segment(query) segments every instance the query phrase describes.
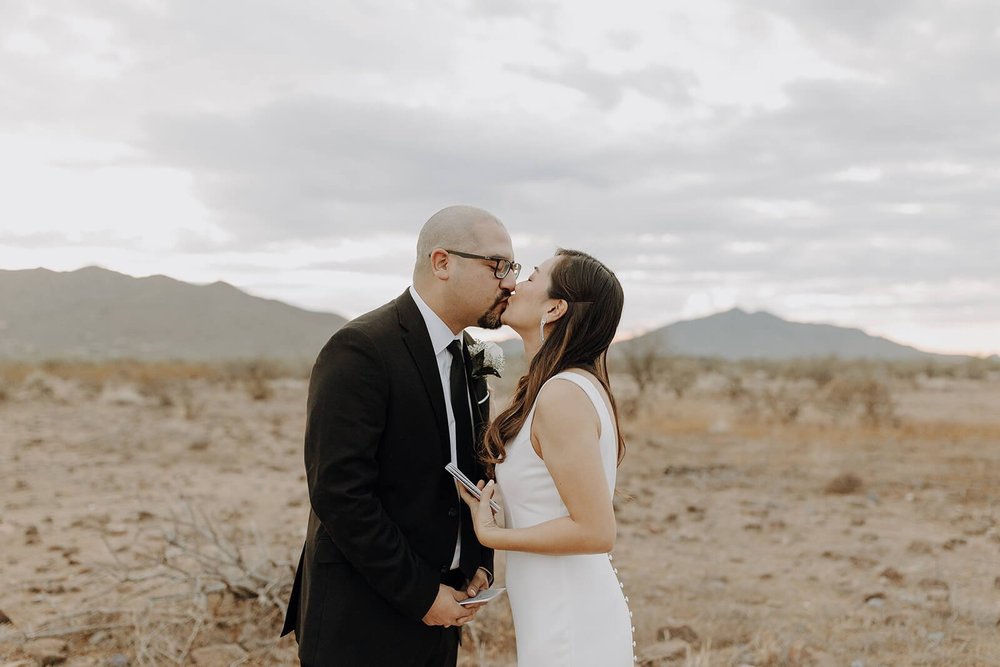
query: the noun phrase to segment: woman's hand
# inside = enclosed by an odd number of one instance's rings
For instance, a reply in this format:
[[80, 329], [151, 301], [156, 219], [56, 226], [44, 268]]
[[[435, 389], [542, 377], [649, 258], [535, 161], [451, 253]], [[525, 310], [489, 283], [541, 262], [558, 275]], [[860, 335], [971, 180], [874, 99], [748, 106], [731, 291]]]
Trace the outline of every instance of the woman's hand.
[[477, 485], [481, 492], [481, 498], [477, 499], [460, 484], [456, 484], [462, 499], [470, 507], [474, 530], [479, 542], [484, 546], [493, 548], [496, 544], [496, 540], [503, 529], [497, 525], [494, 512], [489, 504], [494, 495], [496, 488], [493, 479], [485, 483], [481, 480]]

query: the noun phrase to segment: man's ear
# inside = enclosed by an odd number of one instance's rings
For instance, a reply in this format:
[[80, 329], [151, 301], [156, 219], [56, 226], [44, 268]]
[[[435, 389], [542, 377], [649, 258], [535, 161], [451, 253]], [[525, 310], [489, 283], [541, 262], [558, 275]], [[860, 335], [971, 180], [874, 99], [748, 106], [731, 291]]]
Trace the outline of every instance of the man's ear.
[[450, 255], [444, 250], [440, 248], [435, 248], [431, 253], [430, 258], [431, 270], [435, 277], [443, 280], [447, 280], [450, 274]]
[[546, 312], [546, 323], [552, 323], [558, 320], [564, 316], [568, 310], [568, 302], [562, 299], [558, 299]]

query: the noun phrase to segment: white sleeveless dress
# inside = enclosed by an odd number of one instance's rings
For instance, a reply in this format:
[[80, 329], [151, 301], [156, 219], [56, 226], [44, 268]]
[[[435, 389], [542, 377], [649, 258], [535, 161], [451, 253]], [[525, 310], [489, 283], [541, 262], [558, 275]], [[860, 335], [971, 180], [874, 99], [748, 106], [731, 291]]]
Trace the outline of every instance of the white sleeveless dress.
[[[506, 586], [513, 615], [519, 667], [627, 667], [635, 662], [632, 620], [627, 598], [608, 554], [568, 555], [545, 555], [511, 551], [506, 554]], [[502, 495], [506, 527], [523, 528], [570, 515], [545, 464], [535, 452], [530, 440], [533, 406], [520, 432], [506, 445], [506, 459], [496, 466], [496, 479]], [[573, 382], [586, 392], [599, 416], [601, 425], [600, 448], [609, 491], [613, 498], [617, 466], [617, 439], [614, 422], [602, 395], [590, 379], [572, 372], [562, 372], [551, 378]]]

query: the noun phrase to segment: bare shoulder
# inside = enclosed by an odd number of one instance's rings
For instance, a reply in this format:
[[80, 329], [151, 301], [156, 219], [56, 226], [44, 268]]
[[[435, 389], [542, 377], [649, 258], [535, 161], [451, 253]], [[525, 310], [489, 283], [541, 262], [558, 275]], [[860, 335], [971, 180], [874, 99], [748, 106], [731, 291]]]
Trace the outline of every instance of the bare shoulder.
[[535, 420], [540, 421], [543, 427], [550, 421], [557, 420], [561, 429], [571, 428], [581, 420], [587, 423], [592, 419], [597, 422], [591, 401], [583, 388], [570, 380], [557, 377], [545, 384], [540, 391], [536, 400], [535, 415]]

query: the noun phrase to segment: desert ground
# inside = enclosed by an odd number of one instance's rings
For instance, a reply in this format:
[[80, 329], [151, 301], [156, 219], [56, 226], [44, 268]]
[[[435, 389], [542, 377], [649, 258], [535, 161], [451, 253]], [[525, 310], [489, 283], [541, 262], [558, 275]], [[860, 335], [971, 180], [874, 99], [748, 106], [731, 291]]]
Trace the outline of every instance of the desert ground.
[[[619, 473], [616, 501], [619, 535], [613, 555], [634, 614], [637, 661], [643, 665], [754, 666], [1000, 665], [1000, 370], [989, 364], [959, 368], [823, 363], [773, 365], [675, 360], [612, 368], [628, 451]], [[308, 516], [301, 447], [307, 370], [262, 363], [211, 365], [118, 363], [3, 365], [0, 408], [0, 666], [64, 665], [295, 665], [295, 642], [276, 637]], [[515, 646], [509, 608], [504, 600], [489, 605], [466, 630], [460, 665], [515, 665]], [[516, 368], [494, 386], [494, 396], [509, 395]]]

